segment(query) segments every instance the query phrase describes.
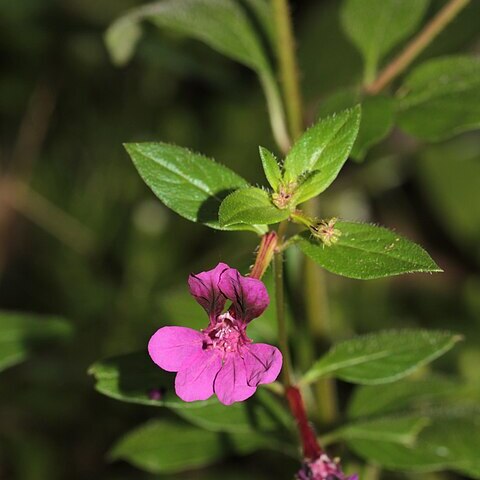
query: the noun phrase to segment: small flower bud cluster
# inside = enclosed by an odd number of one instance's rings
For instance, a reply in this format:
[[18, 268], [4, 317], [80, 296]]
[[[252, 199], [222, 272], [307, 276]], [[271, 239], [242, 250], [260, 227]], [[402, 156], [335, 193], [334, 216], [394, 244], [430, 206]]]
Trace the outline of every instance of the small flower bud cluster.
[[285, 209], [289, 207], [293, 196], [297, 188], [297, 182], [289, 182], [287, 183], [283, 183], [279, 185], [278, 192], [272, 194], [272, 201], [275, 206], [280, 209]]
[[338, 219], [334, 217], [327, 221], [323, 220], [319, 222], [314, 223], [309, 226], [309, 228], [312, 234], [323, 242], [323, 244], [329, 247], [336, 243], [341, 235], [341, 231], [335, 228], [335, 225]]

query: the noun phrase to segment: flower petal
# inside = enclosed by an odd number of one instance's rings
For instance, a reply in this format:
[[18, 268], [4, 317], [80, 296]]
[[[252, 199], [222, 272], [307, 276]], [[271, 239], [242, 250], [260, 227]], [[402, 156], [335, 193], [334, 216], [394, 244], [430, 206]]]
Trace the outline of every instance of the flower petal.
[[151, 338], [148, 345], [148, 350], [151, 358], [158, 366], [167, 371], [174, 372], [178, 371], [182, 365], [185, 359], [194, 356], [198, 352], [202, 351], [204, 336], [201, 332], [188, 328], [182, 327], [169, 326], [158, 329]]
[[251, 344], [246, 349], [244, 353], [244, 361], [246, 369], [247, 379], [247, 384], [255, 387], [260, 384], [270, 383], [276, 380], [282, 368], [282, 354], [276, 347], [266, 344]]
[[190, 274], [188, 281], [190, 293], [194, 296], [198, 303], [204, 308], [211, 319], [221, 314], [224, 308], [226, 299], [225, 298], [220, 291], [218, 287], [219, 280], [222, 273], [230, 268], [229, 266], [223, 263], [219, 263], [214, 269], [196, 274]]
[[244, 401], [255, 393], [257, 387], [252, 387], [247, 384], [246, 372], [243, 360], [238, 354], [231, 354], [227, 356], [221, 369], [215, 379], [214, 387], [215, 393], [222, 404], [226, 405], [230, 405], [235, 402]]
[[218, 372], [222, 367], [222, 363], [220, 355], [215, 350], [202, 350], [192, 357], [188, 357], [177, 374], [175, 381], [175, 390], [177, 395], [183, 400], [188, 402], [192, 401], [208, 399], [214, 392], [213, 385]]
[[247, 323], [261, 315], [267, 307], [269, 303], [269, 297], [265, 285], [260, 280], [242, 276], [236, 269], [230, 268], [222, 273], [218, 284], [221, 291], [227, 298], [233, 302], [232, 307], [235, 313], [235, 318]]

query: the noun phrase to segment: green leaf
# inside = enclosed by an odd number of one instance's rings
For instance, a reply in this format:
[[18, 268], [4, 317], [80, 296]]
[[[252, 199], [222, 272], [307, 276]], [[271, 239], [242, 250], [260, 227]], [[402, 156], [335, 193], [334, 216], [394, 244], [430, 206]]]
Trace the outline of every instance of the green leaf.
[[348, 441], [357, 440], [369, 440], [382, 441], [406, 445], [413, 445], [419, 433], [429, 424], [429, 419], [425, 416], [412, 415], [408, 416], [403, 416], [378, 418], [373, 420], [361, 421], [346, 425], [326, 435], [327, 442], [342, 440]]
[[[257, 70], [266, 69], [267, 61], [258, 38], [251, 24], [242, 8], [232, 0], [164, 0], [160, 2], [148, 4], [133, 10], [116, 20], [109, 28], [106, 35], [110, 41], [107, 45], [111, 50], [112, 55], [118, 57], [119, 41], [122, 45], [122, 50], [132, 52], [139, 37], [134, 35], [121, 38], [121, 34], [126, 26], [130, 29], [136, 24], [140, 28], [138, 24], [145, 19], [151, 21], [157, 26], [183, 34], [201, 41], [223, 54]], [[124, 61], [129, 61], [130, 56], [123, 56]], [[113, 42], [112, 37], [118, 41]]]
[[[185, 402], [178, 398], [174, 391], [174, 380], [175, 374], [169, 373], [156, 366], [146, 351], [117, 356], [96, 362], [89, 368], [89, 374], [93, 375], [96, 381], [95, 389], [106, 396], [125, 402], [154, 406], [164, 406], [172, 408], [200, 408], [218, 401], [214, 399], [196, 402]], [[152, 390], [159, 391], [162, 399], [154, 400], [149, 397]]]
[[274, 191], [278, 191], [279, 185], [282, 179], [282, 174], [276, 158], [270, 151], [263, 147], [259, 147], [260, 155], [265, 175], [269, 183]]
[[64, 319], [54, 316], [45, 316], [27, 313], [0, 311], [0, 372], [25, 360], [37, 350], [55, 343], [64, 341], [69, 339], [73, 332], [71, 325]]
[[218, 210], [223, 199], [237, 189], [248, 186], [246, 181], [228, 168], [217, 163], [213, 160], [184, 148], [163, 143], [155, 143], [132, 143], [124, 145], [144, 181], [164, 204], [180, 215], [192, 221], [202, 223], [213, 228], [234, 230], [243, 229], [249, 229], [259, 232], [264, 232], [266, 228], [259, 226], [252, 227], [248, 225], [240, 226], [231, 224], [227, 227], [218, 224]]
[[135, 53], [135, 49], [142, 35], [142, 29], [135, 17], [122, 17], [112, 24], [105, 33], [105, 42], [112, 61], [115, 65], [120, 66], [127, 64]]
[[284, 407], [273, 394], [264, 388], [260, 388], [251, 399], [244, 402], [238, 402], [230, 406], [226, 406], [217, 401], [198, 409], [181, 409], [175, 410], [181, 417], [193, 424], [207, 430], [219, 432], [244, 433], [255, 432], [274, 433], [278, 439], [283, 432], [284, 437], [287, 431], [293, 429], [291, 417]]
[[303, 232], [300, 240], [297, 244], [305, 254], [328, 271], [351, 278], [362, 279], [371, 279], [407, 273], [420, 272], [438, 272], [442, 271], [421, 247], [389, 230], [375, 225], [349, 222], [336, 222], [335, 227], [341, 234], [333, 245], [327, 247], [319, 240], [313, 237], [307, 232]]
[[295, 143], [286, 157], [284, 167], [284, 178], [286, 182], [299, 182], [305, 176], [317, 170], [322, 174], [317, 177], [314, 187], [309, 190], [310, 198], [324, 191], [335, 179], [347, 159], [359, 130], [361, 111], [360, 105], [353, 108], [320, 120], [305, 132]]
[[372, 385], [397, 381], [422, 366], [431, 362], [451, 349], [461, 338], [460, 336], [449, 332], [421, 330], [402, 330], [398, 331], [386, 331], [376, 334], [360, 336], [337, 344], [325, 355], [321, 358], [306, 372], [302, 381], [304, 383], [310, 383], [324, 376], [336, 377], [349, 382], [367, 385]]
[[385, 96], [366, 97], [362, 102], [362, 119], [358, 135], [351, 152], [351, 156], [355, 159], [360, 161], [364, 159], [370, 147], [378, 143], [386, 137], [390, 132], [394, 123], [394, 103], [392, 98]]
[[394, 102], [391, 97], [383, 96], [368, 96], [362, 99], [360, 93], [352, 89], [344, 89], [337, 92], [321, 103], [320, 112], [321, 116], [332, 114], [343, 109], [352, 107], [361, 102], [362, 110], [362, 116], [359, 131], [351, 152], [351, 157], [358, 161], [362, 161], [370, 148], [385, 138], [390, 132], [394, 123]]
[[290, 210], [277, 208], [271, 201], [270, 194], [260, 188], [252, 187], [248, 187], [236, 191], [227, 196], [220, 206], [219, 212], [220, 226], [225, 227], [242, 224], [244, 225], [269, 224], [277, 223], [288, 218], [290, 214]]
[[268, 446], [267, 440], [260, 436], [251, 433], [245, 434], [232, 434], [209, 432], [191, 425], [163, 420], [152, 420], [124, 436], [111, 450], [109, 457], [113, 460], [123, 459], [136, 466], [151, 473], [175, 473], [206, 466], [219, 461], [227, 455], [236, 454], [248, 454], [264, 446]]
[[480, 168], [480, 139], [476, 137], [462, 137], [440, 145], [431, 145], [419, 154], [418, 177], [425, 192], [430, 205], [437, 218], [442, 224], [447, 234], [463, 249], [480, 259], [480, 209], [479, 188]]
[[451, 137], [461, 132], [475, 129], [480, 127], [480, 59], [472, 56], [452, 56], [431, 60], [419, 66], [409, 75], [400, 91], [400, 96], [398, 100], [398, 119], [400, 127], [413, 136], [426, 140], [435, 141]]
[[365, 79], [366, 83], [373, 81], [379, 64], [383, 57], [394, 47], [414, 32], [420, 23], [429, 4], [429, 0], [367, 0], [346, 0], [341, 13], [342, 26], [345, 32], [362, 54], [364, 61]]
[[431, 423], [418, 436], [414, 444], [408, 446], [382, 440], [349, 440], [348, 445], [358, 455], [368, 461], [382, 466], [389, 469], [426, 472], [448, 469], [463, 473], [476, 478], [480, 478], [480, 461], [478, 455], [478, 446], [480, 442], [480, 416], [478, 410], [466, 410], [460, 409], [456, 411], [436, 411], [431, 416]]
[[381, 385], [357, 387], [349, 403], [348, 412], [350, 418], [356, 418], [375, 415], [426, 409], [435, 406], [465, 402], [478, 402], [479, 394], [461, 383], [450, 379], [429, 374], [428, 378], [422, 379], [406, 379], [400, 382]]

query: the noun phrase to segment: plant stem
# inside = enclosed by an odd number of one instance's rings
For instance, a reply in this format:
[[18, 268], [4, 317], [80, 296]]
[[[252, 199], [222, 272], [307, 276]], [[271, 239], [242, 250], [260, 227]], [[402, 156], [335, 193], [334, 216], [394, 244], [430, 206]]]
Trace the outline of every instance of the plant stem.
[[313, 460], [319, 457], [323, 452], [317, 440], [315, 433], [310, 425], [305, 409], [303, 400], [299, 389], [294, 386], [286, 388], [286, 396], [291, 410], [296, 420], [302, 441], [303, 455], [305, 459]]
[[[297, 64], [295, 53], [293, 31], [289, 9], [287, 0], [271, 0], [277, 34], [277, 52], [279, 60], [284, 96], [291, 136], [293, 140], [297, 139], [303, 131], [303, 116]], [[309, 325], [313, 332], [319, 329], [323, 331], [327, 323], [326, 319], [327, 305], [326, 290], [322, 271], [307, 258], [305, 273], [307, 313]], [[275, 273], [277, 301], [277, 313], [279, 325], [279, 341], [282, 351], [288, 352], [284, 314], [283, 282], [282, 223], [279, 228], [279, 242], [275, 259]], [[336, 400], [335, 385], [329, 379], [326, 385], [321, 384], [317, 393], [320, 399], [322, 420], [331, 421], [336, 417]], [[305, 449], [305, 444], [309, 442], [305, 437], [305, 425], [298, 417], [296, 412], [292, 409], [292, 413], [297, 420]], [[285, 376], [286, 388], [291, 383], [290, 366], [290, 358], [288, 353], [285, 359], [287, 366]], [[301, 403], [304, 410], [300, 392], [298, 392]]]
[[272, 132], [275, 140], [278, 146], [282, 152], [286, 152], [289, 150], [291, 143], [286, 124], [284, 111], [280, 93], [276, 82], [272, 75], [263, 74], [259, 76], [266, 98]]
[[[330, 342], [329, 307], [328, 296], [325, 273], [317, 264], [310, 259], [306, 257], [304, 267], [304, 283], [306, 287], [305, 298], [305, 302], [306, 316], [310, 332], [318, 344], [324, 346]], [[328, 425], [334, 423], [338, 416], [336, 382], [332, 379], [327, 378], [318, 380], [315, 390], [318, 406], [318, 414], [321, 422]], [[313, 199], [305, 204], [306, 216], [316, 217], [318, 213], [317, 199]]]
[[[275, 288], [276, 312], [277, 316], [279, 344], [283, 357], [283, 382], [286, 389], [292, 385], [291, 365], [291, 361], [288, 343], [288, 334], [286, 324], [284, 290], [283, 267], [283, 251], [278, 247], [274, 255], [274, 266]], [[278, 245], [281, 246], [283, 242], [283, 237], [288, 224], [285, 220], [284, 222], [280, 223], [278, 231]]]
[[424, 28], [419, 34], [410, 41], [402, 52], [389, 64], [382, 70], [374, 81], [365, 87], [365, 92], [372, 95], [376, 95], [409, 66], [413, 61], [433, 40], [457, 15], [471, 0], [450, 0]]
[[272, 0], [273, 13], [277, 36], [277, 53], [279, 61], [281, 77], [288, 118], [288, 122], [291, 136], [293, 140], [297, 139], [301, 134], [303, 130], [302, 105], [299, 83], [298, 68], [294, 48], [294, 39], [288, 3], [288, 0]]
[[304, 402], [299, 388], [294, 385], [291, 370], [291, 361], [288, 343], [288, 338], [286, 325], [283, 271], [283, 250], [280, 248], [284, 240], [284, 235], [289, 222], [284, 221], [280, 223], [278, 231], [278, 246], [274, 256], [276, 307], [278, 327], [279, 344], [283, 355], [283, 382], [285, 389], [285, 394], [292, 414], [296, 421], [300, 435], [303, 451], [303, 458], [313, 460], [319, 457], [322, 452], [322, 450], [317, 440], [315, 433], [308, 420]]
[[381, 472], [380, 468], [376, 465], [367, 465], [364, 471], [364, 475], [363, 475], [365, 480], [379, 480], [381, 476]]
[[261, 279], [270, 264], [277, 246], [277, 235], [275, 231], [269, 231], [263, 236], [257, 252], [256, 259], [254, 264], [249, 275], [252, 279], [253, 278]]

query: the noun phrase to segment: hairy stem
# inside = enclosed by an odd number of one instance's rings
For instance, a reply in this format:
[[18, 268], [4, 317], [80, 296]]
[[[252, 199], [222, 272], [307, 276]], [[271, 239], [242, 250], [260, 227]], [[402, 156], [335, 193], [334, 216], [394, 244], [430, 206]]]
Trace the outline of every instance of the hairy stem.
[[[277, 35], [277, 47], [283, 90], [291, 136], [294, 141], [303, 133], [303, 121], [302, 104], [295, 51], [295, 45], [291, 20], [288, 4], [288, 0], [271, 0]], [[274, 259], [275, 271], [275, 284], [279, 333], [279, 343], [284, 355], [284, 381], [287, 397], [291, 411], [297, 422], [306, 458], [315, 458], [321, 451], [312, 428], [308, 422], [304, 404], [300, 390], [292, 386], [291, 365], [285, 321], [284, 302], [283, 267], [283, 234], [287, 226], [287, 222], [281, 222], [278, 233], [278, 244]], [[315, 289], [317, 282], [315, 278], [306, 278], [310, 284], [307, 288], [307, 296], [316, 297]]]
[[269, 231], [263, 236], [259, 246], [258, 251], [256, 257], [255, 263], [252, 268], [249, 277], [254, 278], [261, 279], [270, 264], [277, 246], [277, 235], [275, 231]]
[[[323, 346], [330, 342], [329, 307], [328, 296], [325, 273], [318, 265], [309, 258], [305, 258], [304, 273], [304, 282], [306, 287], [305, 298], [305, 302], [306, 316], [310, 332], [317, 343]], [[318, 415], [322, 423], [329, 424], [334, 423], [338, 415], [336, 383], [334, 379], [326, 378], [318, 381], [315, 390], [318, 406]], [[313, 199], [306, 204], [305, 208], [309, 216], [316, 217], [318, 208], [317, 199]]]
[[[288, 342], [288, 335], [286, 323], [284, 290], [283, 267], [283, 250], [277, 248], [274, 255], [274, 266], [275, 288], [276, 311], [278, 328], [279, 345], [283, 356], [283, 383], [286, 388], [290, 387], [293, 384], [291, 370], [291, 361]], [[285, 221], [280, 224], [278, 231], [278, 245], [281, 246], [286, 229], [288, 225], [286, 221]]]
[[291, 361], [289, 348], [285, 314], [284, 283], [283, 276], [283, 251], [281, 248], [288, 223], [285, 221], [280, 224], [278, 231], [278, 246], [274, 256], [276, 309], [278, 326], [279, 345], [283, 355], [283, 382], [285, 389], [285, 394], [292, 414], [296, 421], [301, 440], [304, 458], [311, 459], [315, 459], [321, 454], [322, 450], [318, 443], [315, 433], [308, 419], [303, 399], [300, 390], [294, 385], [291, 370]]
[[311, 460], [318, 458], [321, 454], [323, 452], [316, 438], [316, 436], [308, 420], [300, 390], [294, 386], [286, 388], [286, 396], [291, 410], [296, 420], [302, 441], [303, 453], [304, 458]]
[[375, 95], [379, 93], [410, 65], [413, 61], [433, 40], [458, 14], [471, 0], [450, 0], [424, 28], [419, 34], [410, 41], [402, 52], [389, 64], [382, 70], [374, 81], [364, 88], [367, 94]]
[[273, 13], [277, 36], [277, 53], [279, 61], [280, 71], [288, 118], [288, 122], [291, 136], [293, 140], [297, 139], [301, 134], [303, 130], [302, 103], [299, 82], [298, 68], [296, 58], [293, 32], [288, 4], [288, 0], [272, 0]]

